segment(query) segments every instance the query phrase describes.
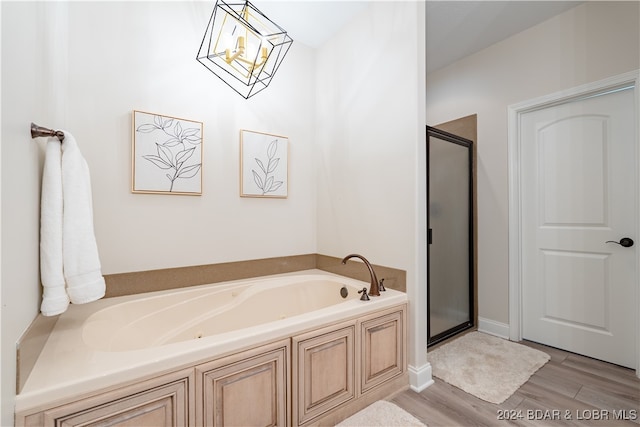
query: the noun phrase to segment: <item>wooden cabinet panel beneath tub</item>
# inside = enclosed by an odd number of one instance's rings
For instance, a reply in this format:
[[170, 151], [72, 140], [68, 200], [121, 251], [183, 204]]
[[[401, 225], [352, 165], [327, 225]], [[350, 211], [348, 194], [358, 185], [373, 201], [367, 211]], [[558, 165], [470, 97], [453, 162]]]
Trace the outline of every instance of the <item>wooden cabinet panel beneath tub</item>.
[[289, 426], [290, 399], [289, 395], [290, 373], [290, 341], [288, 339], [196, 366], [196, 395], [201, 396], [196, 405], [196, 426]]
[[299, 425], [304, 424], [340, 405], [355, 398], [355, 371], [354, 367], [355, 357], [355, 325], [353, 323], [334, 326], [302, 335], [293, 338], [294, 363], [293, 368], [294, 373], [293, 390], [293, 420]]
[[406, 365], [406, 309], [398, 311], [393, 311], [383, 315], [379, 313], [364, 318], [360, 324], [360, 331], [361, 347], [363, 356], [362, 360], [360, 378], [361, 393], [365, 393], [392, 378], [404, 373]]
[[[54, 426], [58, 427], [89, 426], [95, 427], [102, 426], [135, 427], [148, 426], [160, 427], [183, 426], [190, 425], [189, 418], [193, 411], [191, 407], [193, 403], [194, 372], [192, 368], [179, 371], [108, 392], [54, 408], [29, 416], [25, 417], [24, 426]], [[21, 425], [23, 421], [18, 418], [17, 425]]]

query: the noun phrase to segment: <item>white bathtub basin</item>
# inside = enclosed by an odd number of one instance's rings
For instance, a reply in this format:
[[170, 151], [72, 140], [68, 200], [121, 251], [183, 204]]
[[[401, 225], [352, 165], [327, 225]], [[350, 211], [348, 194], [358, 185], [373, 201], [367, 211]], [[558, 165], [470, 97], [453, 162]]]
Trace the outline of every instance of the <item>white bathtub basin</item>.
[[[83, 340], [89, 346], [100, 351], [127, 351], [159, 346], [182, 341], [197, 339], [289, 318], [318, 310], [350, 300], [359, 298], [357, 285], [338, 278], [313, 275], [300, 275], [286, 278], [263, 279], [221, 289], [212, 287], [191, 292], [183, 291], [179, 294], [161, 295], [131, 301], [103, 309], [90, 316], [85, 322], [83, 329]], [[345, 299], [340, 293], [343, 287], [349, 291]]]

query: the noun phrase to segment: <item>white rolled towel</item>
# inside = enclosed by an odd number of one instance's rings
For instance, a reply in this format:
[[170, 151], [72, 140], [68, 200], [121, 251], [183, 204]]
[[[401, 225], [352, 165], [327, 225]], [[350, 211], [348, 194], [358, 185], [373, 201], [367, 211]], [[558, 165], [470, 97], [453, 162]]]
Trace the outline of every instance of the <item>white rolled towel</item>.
[[49, 138], [46, 147], [42, 183], [41, 207], [40, 244], [40, 255], [41, 277], [43, 288], [43, 297], [41, 305], [41, 311], [44, 316], [52, 316], [65, 312], [69, 304], [69, 298], [65, 288], [65, 280], [63, 270], [63, 199], [61, 145], [57, 138]]
[[62, 144], [62, 185], [64, 206], [62, 230], [63, 242], [63, 260], [64, 274], [67, 285], [67, 292], [72, 303], [79, 304], [94, 301], [104, 296], [106, 288], [104, 279], [102, 275], [97, 245], [94, 232], [91, 188], [89, 168], [77, 145], [75, 138], [69, 132], [64, 131], [65, 137]]

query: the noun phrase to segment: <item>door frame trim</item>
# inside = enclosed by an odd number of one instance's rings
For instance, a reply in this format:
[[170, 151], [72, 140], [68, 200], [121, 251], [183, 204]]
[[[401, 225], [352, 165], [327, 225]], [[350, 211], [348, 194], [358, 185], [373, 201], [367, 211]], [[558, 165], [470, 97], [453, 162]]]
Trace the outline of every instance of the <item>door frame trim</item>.
[[[635, 182], [639, 183], [640, 167], [640, 120], [638, 116], [640, 109], [640, 69], [630, 72], [522, 102], [508, 106], [508, 174], [509, 196], [509, 317], [509, 339], [513, 341], [522, 341], [522, 236], [521, 147], [522, 143], [521, 126], [521, 119], [523, 114], [587, 97], [628, 85], [635, 85], [634, 91], [636, 114], [635, 132], [636, 146], [636, 175]], [[636, 262], [636, 287], [635, 337], [640, 336], [640, 286], [638, 282], [640, 275], [640, 250], [637, 250], [638, 258]], [[636, 375], [640, 378], [640, 339], [636, 338]], [[638, 185], [636, 200], [636, 213], [640, 213], [640, 185]], [[636, 230], [640, 231], [640, 215], [636, 215]]]

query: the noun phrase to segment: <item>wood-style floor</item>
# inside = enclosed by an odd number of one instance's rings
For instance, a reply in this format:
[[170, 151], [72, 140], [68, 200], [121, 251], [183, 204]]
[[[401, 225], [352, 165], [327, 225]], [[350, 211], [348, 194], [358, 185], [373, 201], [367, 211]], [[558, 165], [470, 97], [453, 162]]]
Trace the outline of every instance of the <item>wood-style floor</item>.
[[550, 361], [535, 373], [527, 382], [502, 404], [496, 405], [477, 398], [436, 378], [435, 383], [420, 393], [409, 390], [397, 394], [389, 400], [414, 415], [429, 427], [448, 426], [495, 426], [510, 425], [533, 426], [625, 426], [639, 427], [640, 423], [640, 381], [632, 370], [557, 349], [530, 342], [522, 343], [551, 355]]

